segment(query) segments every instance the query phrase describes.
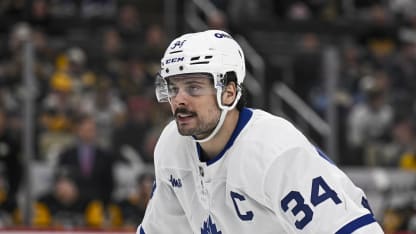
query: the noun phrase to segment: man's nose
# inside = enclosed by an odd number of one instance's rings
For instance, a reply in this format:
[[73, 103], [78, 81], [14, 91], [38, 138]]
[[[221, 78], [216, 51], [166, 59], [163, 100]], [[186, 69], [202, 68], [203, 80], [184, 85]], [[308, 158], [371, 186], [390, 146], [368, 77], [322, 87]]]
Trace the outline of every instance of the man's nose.
[[186, 89], [180, 88], [179, 88], [176, 94], [172, 97], [172, 101], [176, 104], [185, 104], [187, 101], [189, 97], [189, 94], [184, 90]]

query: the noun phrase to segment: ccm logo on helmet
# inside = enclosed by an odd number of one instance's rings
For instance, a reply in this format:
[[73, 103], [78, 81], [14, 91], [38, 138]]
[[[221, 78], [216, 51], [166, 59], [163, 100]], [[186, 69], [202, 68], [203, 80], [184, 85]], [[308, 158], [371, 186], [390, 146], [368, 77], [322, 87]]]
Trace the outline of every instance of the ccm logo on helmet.
[[229, 39], [233, 38], [227, 34], [223, 33], [215, 33], [214, 36], [218, 38], [231, 38]]
[[165, 64], [174, 63], [184, 61], [184, 57], [176, 57], [174, 58], [166, 59]]

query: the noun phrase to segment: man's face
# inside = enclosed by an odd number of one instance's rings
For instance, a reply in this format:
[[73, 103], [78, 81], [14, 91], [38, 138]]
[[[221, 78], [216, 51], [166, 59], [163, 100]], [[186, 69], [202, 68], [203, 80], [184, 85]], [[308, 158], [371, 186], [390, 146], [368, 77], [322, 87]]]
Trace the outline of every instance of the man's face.
[[79, 123], [78, 130], [78, 135], [81, 140], [86, 143], [94, 143], [96, 139], [96, 123], [94, 119], [86, 119], [81, 122], [83, 123]]
[[77, 187], [74, 182], [70, 179], [66, 178], [59, 178], [55, 186], [55, 193], [57, 197], [62, 203], [67, 204], [71, 204], [78, 199], [79, 192]]
[[174, 115], [177, 125], [179, 133], [185, 136], [194, 136], [198, 139], [202, 139], [209, 135], [216, 126], [220, 115], [220, 110], [216, 101], [216, 90], [213, 85], [213, 80], [208, 74], [188, 74], [186, 75], [179, 75], [168, 78], [171, 109]]

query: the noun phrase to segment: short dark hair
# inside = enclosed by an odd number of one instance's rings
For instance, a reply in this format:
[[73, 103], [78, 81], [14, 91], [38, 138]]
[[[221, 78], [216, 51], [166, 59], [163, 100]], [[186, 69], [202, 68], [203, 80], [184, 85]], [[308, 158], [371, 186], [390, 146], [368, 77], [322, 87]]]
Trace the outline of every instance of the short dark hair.
[[237, 110], [241, 111], [246, 105], [247, 103], [247, 97], [246, 90], [244, 86], [238, 84], [237, 79], [236, 73], [234, 72], [227, 72], [225, 75], [225, 84], [227, 85], [231, 82], [233, 82], [237, 85], [235, 86], [239, 86], [241, 90], [241, 97], [238, 101], [237, 105], [236, 106]]

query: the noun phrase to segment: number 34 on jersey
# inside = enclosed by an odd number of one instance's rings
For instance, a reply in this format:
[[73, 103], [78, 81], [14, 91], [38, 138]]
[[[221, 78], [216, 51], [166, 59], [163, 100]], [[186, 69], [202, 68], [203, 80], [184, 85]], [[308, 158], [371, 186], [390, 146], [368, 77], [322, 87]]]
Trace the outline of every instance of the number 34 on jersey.
[[[342, 202], [338, 195], [326, 182], [322, 176], [312, 179], [311, 186], [312, 186], [310, 194], [302, 194], [298, 191], [291, 191], [283, 197], [280, 203], [282, 210], [289, 215], [292, 215], [296, 218], [294, 224], [297, 229], [302, 230], [306, 226], [313, 220], [314, 212], [314, 208], [325, 202], [331, 202], [335, 205], [341, 204]], [[233, 201], [234, 207], [237, 213], [241, 220], [246, 221], [251, 220], [254, 215], [252, 211], [242, 213], [238, 206], [238, 202], [245, 200], [243, 196], [237, 193], [231, 191], [230, 195]], [[365, 198], [363, 197], [362, 203], [365, 208], [369, 209]], [[309, 201], [305, 200], [309, 198]]]

